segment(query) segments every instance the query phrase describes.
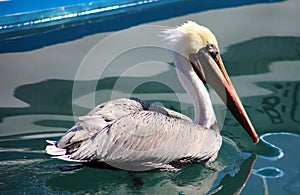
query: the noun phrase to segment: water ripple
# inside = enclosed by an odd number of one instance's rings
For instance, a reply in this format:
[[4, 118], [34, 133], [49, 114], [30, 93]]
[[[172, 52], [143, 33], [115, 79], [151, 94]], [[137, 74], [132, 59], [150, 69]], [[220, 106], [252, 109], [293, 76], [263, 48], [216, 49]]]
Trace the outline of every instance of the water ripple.
[[277, 151], [276, 154], [278, 155], [274, 156], [265, 156], [259, 155], [260, 158], [266, 159], [271, 161], [275, 161], [281, 159], [284, 155], [283, 149], [265, 140], [267, 139], [264, 138], [271, 136], [285, 135], [292, 136], [300, 137], [300, 135], [298, 134], [286, 132], [275, 132], [271, 133], [267, 133], [260, 136], [260, 140], [266, 144], [270, 147], [275, 151]]
[[253, 170], [253, 172], [252, 173], [258, 176], [265, 178], [278, 178], [283, 176], [284, 174], [284, 173], [281, 169], [274, 167], [265, 167], [257, 170]]
[[[285, 156], [285, 152], [287, 153], [291, 152], [286, 147], [285, 149], [286, 151], [273, 143], [271, 143], [268, 141], [266, 141], [267, 137], [274, 136], [291, 136], [299, 138], [300, 136], [299, 134], [286, 132], [275, 132], [271, 133], [267, 133], [260, 136], [260, 140], [266, 144], [266, 145], [274, 150], [276, 155], [272, 156], [267, 156], [259, 155], [260, 158], [263, 159], [271, 161], [277, 161], [281, 159]], [[253, 169], [252, 173], [255, 175], [260, 177], [264, 179], [273, 178], [279, 178], [284, 176], [285, 175], [285, 171], [279, 168], [275, 167], [282, 165], [277, 163], [276, 162], [276, 166], [265, 166], [265, 167], [257, 169]], [[277, 140], [278, 144], [282, 143]], [[265, 162], [264, 165], [266, 165]]]
[[19, 165], [24, 165], [24, 164], [26, 165], [30, 164], [44, 162], [48, 160], [44, 159], [16, 159], [14, 160], [10, 160], [0, 161], [0, 166], [5, 166], [10, 165], [8, 166]]

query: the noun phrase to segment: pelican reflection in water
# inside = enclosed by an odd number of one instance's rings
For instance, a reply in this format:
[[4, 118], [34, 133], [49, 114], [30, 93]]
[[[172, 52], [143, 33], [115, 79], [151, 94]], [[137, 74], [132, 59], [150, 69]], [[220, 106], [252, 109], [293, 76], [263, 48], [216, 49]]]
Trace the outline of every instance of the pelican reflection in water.
[[148, 103], [136, 98], [123, 98], [105, 102], [95, 107], [85, 116], [80, 117], [78, 122], [57, 141], [47, 140], [48, 144], [46, 151], [55, 158], [70, 161], [80, 162], [84, 164], [98, 164], [131, 171], [144, 171], [155, 169], [173, 171], [178, 170], [192, 163], [207, 163], [216, 159], [222, 140], [210, 97], [205, 85], [207, 83], [213, 87], [237, 120], [243, 127], [256, 144], [259, 139], [235, 90], [225, 69], [221, 58], [217, 41], [213, 33], [207, 28], [190, 21], [180, 26], [164, 31], [166, 42], [171, 45], [174, 52], [174, 61], [178, 77], [184, 88], [191, 97], [195, 111], [195, 117], [193, 122], [189, 117], [169, 109]]

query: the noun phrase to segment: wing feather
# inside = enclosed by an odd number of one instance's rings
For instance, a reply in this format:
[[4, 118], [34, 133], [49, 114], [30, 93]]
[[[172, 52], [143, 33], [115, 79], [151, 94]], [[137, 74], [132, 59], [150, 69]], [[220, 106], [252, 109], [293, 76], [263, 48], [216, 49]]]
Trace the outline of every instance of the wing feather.
[[122, 98], [123, 99], [118, 99], [106, 102], [103, 103], [97, 106], [93, 109], [85, 116], [79, 117], [79, 121], [70, 129], [66, 133], [56, 144], [60, 148], [66, 148], [71, 145], [75, 143], [84, 141], [88, 139], [96, 134], [108, 125], [112, 124], [116, 120], [131, 113], [134, 113], [138, 111], [143, 110], [143, 105], [134, 99]]

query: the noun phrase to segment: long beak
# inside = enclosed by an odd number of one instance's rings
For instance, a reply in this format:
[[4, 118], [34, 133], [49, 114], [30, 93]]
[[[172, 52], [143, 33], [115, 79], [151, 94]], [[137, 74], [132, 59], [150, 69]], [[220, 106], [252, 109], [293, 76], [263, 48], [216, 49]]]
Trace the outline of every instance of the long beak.
[[255, 144], [259, 141], [259, 139], [255, 130], [240, 100], [239, 96], [238, 96], [234, 87], [226, 71], [219, 52], [215, 54], [214, 59], [206, 47], [205, 48], [200, 49], [197, 55], [199, 62], [197, 65], [193, 64], [195, 70], [203, 81], [203, 77], [207, 83], [211, 85], [218, 94], [234, 116], [237, 120], [243, 127], [250, 136]]

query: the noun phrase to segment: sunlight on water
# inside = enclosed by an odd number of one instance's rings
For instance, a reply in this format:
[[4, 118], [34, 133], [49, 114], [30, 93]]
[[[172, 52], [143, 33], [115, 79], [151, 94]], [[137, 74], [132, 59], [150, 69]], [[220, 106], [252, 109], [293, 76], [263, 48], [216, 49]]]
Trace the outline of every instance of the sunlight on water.
[[261, 177], [268, 178], [278, 178], [284, 176], [284, 172], [278, 168], [274, 167], [265, 167], [263, 168], [262, 168], [258, 170], [253, 170], [253, 172], [252, 173]]
[[265, 140], [265, 137], [276, 135], [279, 135], [284, 133], [266, 133], [268, 134], [264, 134], [260, 136], [260, 140], [266, 144], [271, 148], [272, 148], [272, 150], [276, 151], [275, 153], [279, 155], [271, 156], [260, 156], [261, 158], [265, 158], [269, 160], [274, 160], [274, 161], [279, 159], [283, 157], [284, 155], [284, 154], [281, 148], [278, 147], [272, 144]]
[[264, 158], [268, 160], [274, 161], [279, 160], [279, 159], [284, 157], [284, 150], [279, 147], [267, 141], [266, 140], [267, 137], [276, 136], [291, 136], [300, 137], [300, 135], [298, 134], [286, 132], [278, 132], [274, 133], [267, 133], [260, 136], [260, 140], [266, 144], [276, 152], [273, 153], [278, 155], [272, 156], [266, 156], [260, 155], [260, 158]]
[[[275, 156], [267, 156], [259, 155], [259, 157], [264, 159], [272, 161], [276, 161], [282, 158], [284, 158], [284, 149], [283, 149], [279, 147], [274, 144], [267, 141], [268, 137], [279, 136], [291, 136], [295, 137], [300, 138], [300, 135], [298, 134], [286, 132], [278, 132], [274, 133], [267, 133], [260, 136], [260, 140], [262, 141], [274, 150], [275, 150], [274, 154], [279, 154]], [[284, 176], [284, 171], [278, 168], [270, 166], [266, 167], [265, 167], [255, 170], [253, 170], [253, 174], [263, 178], [278, 178]]]

